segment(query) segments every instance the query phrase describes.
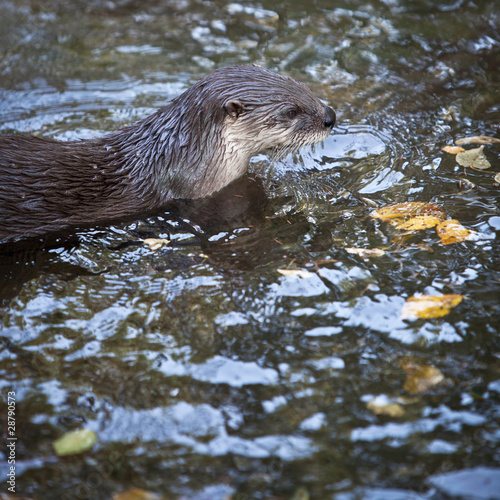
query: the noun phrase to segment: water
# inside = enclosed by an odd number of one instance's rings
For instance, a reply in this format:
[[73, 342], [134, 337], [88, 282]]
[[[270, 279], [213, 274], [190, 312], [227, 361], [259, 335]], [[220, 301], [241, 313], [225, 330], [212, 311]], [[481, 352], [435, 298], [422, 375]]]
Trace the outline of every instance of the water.
[[[301, 80], [338, 113], [334, 134], [323, 143], [273, 165], [267, 157], [254, 158], [249, 175], [211, 200], [179, 206], [179, 212], [68, 234], [50, 248], [25, 248], [1, 255], [1, 358], [2, 415], [7, 415], [7, 392], [16, 396], [16, 494], [38, 498], [107, 498], [135, 487], [175, 499], [399, 499], [500, 498], [500, 245], [499, 188], [492, 177], [500, 170], [500, 146], [484, 146], [492, 168], [483, 172], [461, 167], [441, 148], [459, 138], [477, 135], [500, 136], [500, 4], [495, 1], [388, 1], [255, 3], [94, 1], [0, 2], [0, 132], [30, 132], [63, 140], [91, 137], [147, 115], [217, 66], [254, 62]], [[369, 216], [373, 207], [408, 201], [432, 202], [477, 234], [475, 240], [443, 246], [432, 228], [401, 242], [394, 227]], [[404, 299], [419, 293], [459, 293], [468, 298], [441, 319], [401, 320]], [[67, 458], [57, 458], [51, 444], [67, 431], [79, 428], [94, 429], [99, 439], [91, 451]], [[407, 391], [405, 365], [438, 368], [444, 379], [415, 395]], [[346, 248], [385, 249], [384, 257], [364, 259], [346, 252]], [[153, 252], [139, 240], [146, 237], [171, 238], [171, 245]], [[376, 414], [371, 402], [400, 405], [400, 416]]]

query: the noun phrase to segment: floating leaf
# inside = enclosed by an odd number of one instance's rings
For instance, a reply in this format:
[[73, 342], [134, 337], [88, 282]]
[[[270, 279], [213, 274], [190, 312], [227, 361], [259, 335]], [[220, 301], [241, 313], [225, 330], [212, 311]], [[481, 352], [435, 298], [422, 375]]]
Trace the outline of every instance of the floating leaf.
[[444, 375], [438, 368], [428, 365], [420, 365], [410, 361], [406, 361], [399, 364], [406, 373], [406, 380], [402, 388], [411, 394], [418, 394], [426, 391], [444, 380]]
[[[420, 202], [407, 202], [377, 209], [370, 214], [373, 218], [378, 218], [389, 223], [395, 227], [408, 233], [414, 232], [435, 227], [443, 245], [469, 240], [476, 232], [464, 228], [457, 220], [446, 220], [446, 213], [439, 207], [432, 204]], [[361, 252], [354, 249], [350, 253]]]
[[442, 219], [432, 216], [417, 216], [410, 219], [397, 224], [396, 227], [401, 230], [414, 232], [415, 231], [422, 230], [434, 227], [440, 223]]
[[164, 500], [165, 497], [139, 488], [132, 488], [122, 492], [116, 493], [113, 495], [112, 500]]
[[374, 257], [379, 257], [385, 255], [385, 251], [377, 248], [373, 249], [351, 248], [345, 248], [346, 253], [357, 255], [363, 258]]
[[443, 316], [448, 315], [452, 308], [458, 305], [463, 299], [463, 295], [453, 294], [444, 294], [446, 295], [437, 296], [425, 295], [409, 297], [403, 307], [401, 315], [402, 319], [406, 319], [425, 318], [425, 319], [442, 317]]
[[157, 250], [169, 244], [170, 240], [166, 239], [148, 238], [143, 240], [144, 244], [148, 245], [149, 246], [151, 250]]
[[500, 143], [500, 139], [495, 138], [487, 136], [474, 136], [472, 137], [462, 138], [455, 141], [456, 146], [457, 145], [474, 144], [487, 144]]
[[380, 208], [374, 211], [370, 214], [372, 217], [381, 219], [389, 223], [397, 228], [407, 232], [413, 232], [434, 227], [442, 221], [446, 219], [446, 215], [440, 207], [429, 203], [419, 202], [406, 202], [406, 203], [391, 205], [387, 207]]
[[308, 271], [302, 270], [281, 269], [277, 269], [277, 271], [281, 274], [285, 276], [296, 276], [302, 278], [309, 278], [313, 276], [315, 274]]
[[393, 403], [381, 404], [377, 402], [377, 398], [376, 398], [368, 403], [367, 402], [367, 407], [370, 411], [376, 415], [384, 415], [395, 418], [403, 416], [405, 412], [402, 406], [397, 403]]
[[453, 243], [462, 242], [468, 240], [477, 233], [468, 229], [464, 227], [456, 220], [451, 219], [439, 223], [436, 228], [437, 233], [440, 238], [443, 245], [448, 245]]
[[53, 448], [58, 456], [63, 456], [76, 454], [84, 452], [90, 449], [95, 443], [97, 439], [97, 435], [92, 430], [86, 429], [78, 429], [78, 430], [67, 432], [53, 443]]
[[480, 170], [486, 169], [491, 167], [491, 165], [484, 154], [484, 146], [468, 150], [457, 154], [456, 159], [457, 163], [462, 166]]
[[446, 146], [441, 149], [444, 151], [451, 154], [455, 154], [455, 155], [461, 152], [465, 151], [465, 149], [459, 146]]
[[396, 219], [401, 219], [394, 224], [398, 225], [403, 221], [418, 216], [430, 216], [438, 218], [440, 220], [446, 220], [446, 215], [440, 207], [429, 203], [419, 202], [407, 202], [405, 203], [392, 205], [372, 211], [370, 215], [375, 218], [390, 222]]
[[500, 184], [500, 173], [497, 173], [494, 177], [494, 179], [495, 183]]

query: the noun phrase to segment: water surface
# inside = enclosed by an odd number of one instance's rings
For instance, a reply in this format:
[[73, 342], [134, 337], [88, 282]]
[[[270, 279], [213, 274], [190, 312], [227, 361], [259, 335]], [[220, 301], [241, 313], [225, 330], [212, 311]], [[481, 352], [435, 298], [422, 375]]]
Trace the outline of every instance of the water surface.
[[[179, 211], [66, 234], [48, 248], [30, 247], [1, 254], [1, 415], [6, 415], [6, 393], [16, 393], [16, 493], [34, 498], [106, 499], [134, 487], [175, 499], [401, 499], [500, 498], [500, 193], [493, 174], [500, 172], [500, 145], [484, 146], [492, 168], [481, 172], [459, 166], [442, 148], [459, 138], [478, 135], [500, 138], [500, 4], [496, 1], [320, 1], [219, 3], [207, 1], [1, 1], [0, 5], [0, 132], [29, 133], [65, 140], [91, 137], [148, 115], [212, 69], [229, 64], [256, 63], [305, 82], [338, 114], [338, 125], [327, 141], [277, 163], [263, 156], [253, 159], [249, 175], [211, 200], [184, 204]], [[443, 246], [432, 228], [402, 240], [393, 226], [369, 217], [373, 207], [409, 201], [434, 203], [477, 235], [472, 241]], [[418, 294], [462, 293], [468, 298], [443, 318], [410, 320], [400, 318], [405, 298]], [[80, 428], [94, 429], [99, 439], [91, 451], [67, 458], [57, 458], [51, 444], [67, 431]], [[405, 386], [407, 365], [438, 368], [444, 379], [414, 395]], [[375, 413], [372, 400], [382, 405], [397, 403], [404, 411], [398, 417]], [[385, 249], [385, 256], [365, 259], [346, 252], [346, 248]], [[144, 237], [171, 238], [171, 245], [154, 252], [141, 242]]]

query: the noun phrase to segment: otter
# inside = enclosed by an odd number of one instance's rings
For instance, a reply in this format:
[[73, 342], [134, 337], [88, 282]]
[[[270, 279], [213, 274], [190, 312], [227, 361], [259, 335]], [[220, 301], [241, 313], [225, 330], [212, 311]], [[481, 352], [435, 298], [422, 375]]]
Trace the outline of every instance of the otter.
[[171, 200], [201, 198], [213, 194], [244, 174], [252, 156], [261, 153], [282, 155], [325, 139], [330, 133], [335, 123], [335, 112], [314, 96], [306, 85], [258, 66], [254, 65], [221, 68], [204, 77], [182, 94], [150, 116], [98, 138], [66, 142], [18, 134], [0, 134], [0, 242], [36, 237], [74, 227], [94, 225], [127, 218], [162, 208]]

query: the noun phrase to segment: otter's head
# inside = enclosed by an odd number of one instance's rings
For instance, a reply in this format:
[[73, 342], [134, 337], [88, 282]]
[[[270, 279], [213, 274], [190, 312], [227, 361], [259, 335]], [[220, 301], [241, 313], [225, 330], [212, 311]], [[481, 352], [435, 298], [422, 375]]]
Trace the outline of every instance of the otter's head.
[[169, 137], [166, 146], [171, 150], [166, 155], [174, 165], [184, 165], [183, 169], [169, 167], [164, 184], [169, 186], [168, 194], [177, 197], [196, 197], [205, 196], [220, 189], [244, 173], [252, 156], [262, 152], [279, 156], [325, 139], [330, 133], [335, 123], [335, 112], [330, 108], [325, 106], [314, 96], [306, 85], [257, 66], [234, 66], [220, 69], [204, 77], [165, 108], [170, 117], [167, 121], [168, 134], [159, 131], [158, 137]]
[[335, 123], [335, 112], [330, 108], [323, 105], [319, 99], [314, 96], [306, 85], [258, 66], [236, 66], [222, 68], [203, 78], [189, 90], [197, 96], [199, 116], [209, 117], [220, 124], [224, 124], [223, 136], [231, 153], [238, 157], [245, 156], [247, 162], [251, 156], [263, 152], [275, 155], [295, 151], [301, 147], [322, 141], [329, 135]]
[[306, 85], [257, 66], [239, 66], [220, 69], [211, 75], [211, 85], [217, 85], [219, 89], [219, 102], [225, 114], [225, 136], [229, 144], [233, 144], [241, 151], [246, 151], [248, 158], [263, 151], [272, 155], [279, 155], [294, 151], [301, 147], [322, 141], [329, 135], [335, 123], [335, 114], [332, 109], [323, 105], [319, 99], [314, 96]]

